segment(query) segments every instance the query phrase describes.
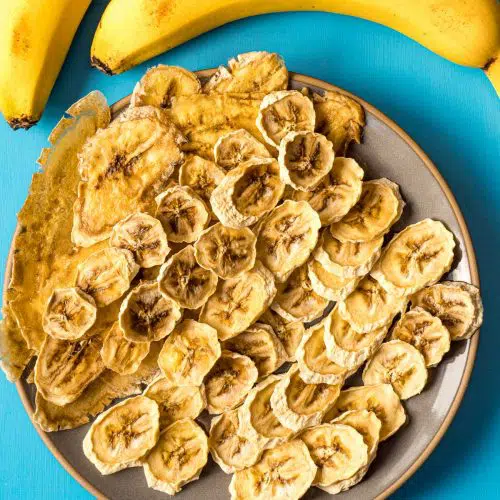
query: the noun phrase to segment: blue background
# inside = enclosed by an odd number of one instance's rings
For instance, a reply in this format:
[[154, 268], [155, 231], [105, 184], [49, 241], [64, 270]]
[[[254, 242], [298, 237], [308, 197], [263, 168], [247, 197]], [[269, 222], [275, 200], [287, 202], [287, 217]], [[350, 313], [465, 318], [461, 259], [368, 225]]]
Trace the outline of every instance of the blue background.
[[[194, 70], [217, 66], [236, 54], [252, 50], [276, 51], [283, 55], [290, 70], [320, 78], [349, 90], [371, 103], [392, 118], [418, 142], [437, 165], [455, 193], [469, 226], [479, 261], [486, 314], [477, 360], [470, 385], [456, 418], [437, 449], [415, 475], [395, 494], [393, 498], [500, 498], [500, 332], [500, 265], [498, 261], [500, 245], [500, 109], [498, 97], [482, 71], [454, 65], [392, 30], [360, 19], [321, 13], [288, 13], [251, 18], [230, 24], [198, 38], [122, 75], [109, 77], [88, 66], [90, 43], [107, 0], [95, 0], [81, 25], [48, 104], [42, 121], [28, 132], [13, 132], [0, 118], [0, 277], [1, 281], [18, 211], [26, 196], [31, 177], [37, 168], [35, 161], [50, 131], [70, 104], [93, 89], [101, 89], [111, 103], [132, 91], [134, 84], [149, 65], [160, 63], [175, 64]], [[14, 386], [0, 374], [0, 498], [89, 498], [89, 494], [59, 465], [39, 438], [21, 404]]]

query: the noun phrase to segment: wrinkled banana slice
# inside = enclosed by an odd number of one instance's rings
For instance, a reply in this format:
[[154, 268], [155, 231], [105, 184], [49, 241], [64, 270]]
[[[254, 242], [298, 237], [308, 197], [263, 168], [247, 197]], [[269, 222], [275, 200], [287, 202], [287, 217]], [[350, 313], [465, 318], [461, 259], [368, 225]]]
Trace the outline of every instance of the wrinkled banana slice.
[[372, 385], [380, 383], [386, 383], [391, 384], [394, 390], [403, 401], [421, 393], [424, 388], [427, 381], [428, 373], [426, 366], [425, 360], [421, 353], [412, 345], [400, 340], [392, 340], [382, 344], [365, 366], [362, 376], [364, 385]]
[[196, 94], [201, 92], [201, 86], [200, 82], [195, 74], [183, 68], [175, 66], [169, 66], [161, 64], [148, 69], [144, 75], [136, 85], [133, 91], [131, 98], [130, 107], [136, 107], [149, 105], [165, 109], [171, 106], [172, 97]]
[[217, 336], [216, 330], [209, 325], [188, 319], [181, 322], [165, 341], [158, 358], [158, 364], [165, 378], [173, 384], [181, 386], [201, 385], [204, 378], [214, 365], [221, 355], [221, 348]]
[[425, 360], [427, 368], [437, 365], [450, 348], [450, 334], [439, 318], [434, 316], [424, 309], [420, 307], [416, 307], [403, 314], [392, 330], [391, 339], [404, 341], [412, 345], [421, 353]]
[[424, 289], [411, 297], [411, 305], [421, 307], [428, 311], [434, 316], [438, 317], [449, 332], [452, 340], [462, 340], [471, 337], [479, 328], [483, 321], [483, 306], [480, 294], [479, 289], [473, 285], [467, 283], [454, 281], [445, 281]]
[[356, 242], [367, 242], [383, 236], [400, 217], [403, 211], [405, 204], [400, 194], [398, 185], [382, 177], [381, 179], [363, 182], [361, 195], [358, 201], [344, 217], [330, 226], [330, 231], [333, 237], [343, 242], [349, 241]]
[[318, 214], [314, 211], [308, 203], [303, 201], [297, 202], [290, 200], [286, 200], [267, 215], [259, 224], [257, 230], [257, 256], [267, 268], [271, 270], [278, 281], [284, 282], [294, 270], [306, 262], [317, 243], [319, 230], [321, 226]]
[[213, 418], [211, 422], [210, 433], [208, 441], [211, 454], [213, 459], [221, 468], [227, 474], [231, 474], [239, 470], [245, 469], [256, 463], [262, 452], [257, 443], [242, 436], [238, 433], [239, 425], [239, 417], [238, 408], [221, 414]]
[[253, 268], [256, 257], [256, 235], [248, 228], [231, 228], [224, 226], [220, 222], [204, 230], [194, 245], [195, 255], [197, 262], [204, 268], [212, 271], [218, 276], [223, 279], [233, 278]]
[[334, 161], [332, 170], [320, 180], [320, 182], [311, 191], [306, 191], [294, 190], [291, 195], [291, 199], [298, 201], [307, 201], [319, 214], [322, 226], [327, 226], [342, 219], [358, 201], [361, 195], [364, 174], [363, 170], [354, 159], [350, 158], [337, 157]]
[[296, 90], [283, 90], [269, 93], [262, 100], [256, 122], [257, 127], [266, 141], [272, 146], [278, 148], [282, 139], [290, 132], [295, 131], [309, 131], [313, 132], [315, 127], [315, 113], [311, 100], [300, 92]]
[[53, 291], [48, 301], [43, 317], [43, 328], [46, 333], [56, 339], [72, 341], [79, 339], [92, 327], [96, 320], [97, 310], [94, 299], [89, 295], [78, 288], [58, 288]]
[[213, 211], [217, 217], [225, 226], [237, 228], [249, 226], [256, 223], [262, 216], [274, 208], [282, 196], [284, 189], [284, 184], [280, 179], [278, 163], [274, 159], [260, 158], [255, 158], [229, 171], [223, 180], [213, 191], [210, 200]]
[[161, 340], [169, 334], [183, 315], [178, 303], [161, 293], [157, 282], [147, 282], [139, 285], [132, 289], [132, 290], [121, 304], [119, 316], [119, 324], [123, 332], [125, 339], [132, 342], [149, 342]]
[[154, 400], [158, 404], [160, 415], [160, 429], [164, 429], [175, 421], [187, 418], [193, 419], [197, 418], [204, 409], [206, 405], [204, 386], [180, 386], [174, 385], [164, 377], [159, 377], [144, 389], [143, 395]]
[[129, 250], [111, 247], [103, 249], [93, 253], [83, 262], [77, 268], [76, 286], [92, 297], [98, 307], [103, 307], [113, 302], [122, 296], [129, 288], [132, 280], [139, 270], [139, 266], [135, 263], [133, 254]]
[[94, 464], [101, 474], [105, 475], [114, 473], [127, 468], [141, 466], [141, 460], [157, 443], [159, 436], [159, 411], [156, 402], [143, 396], [136, 396], [125, 400], [113, 406], [100, 415], [92, 424], [83, 441], [83, 451], [87, 458]]
[[192, 245], [189, 245], [184, 248], [172, 256], [166, 263], [162, 265], [158, 278], [159, 289], [162, 294], [177, 302], [180, 306], [189, 309], [199, 309], [215, 291], [217, 287], [218, 276], [212, 271], [204, 268], [199, 265], [195, 257], [195, 251]]
[[295, 439], [264, 452], [260, 460], [253, 466], [235, 473], [231, 481], [229, 488], [232, 500], [245, 500], [249, 499], [262, 500], [276, 499], [285, 500], [297, 500], [305, 494], [311, 485], [316, 475], [317, 468], [304, 442], [299, 439]]
[[174, 495], [181, 490], [184, 485], [198, 479], [208, 459], [208, 439], [203, 429], [192, 419], [186, 418], [174, 422], [161, 433], [157, 443], [144, 461], [144, 470], [148, 487], [161, 491], [170, 495]]
[[203, 200], [189, 186], [176, 186], [169, 187], [155, 198], [157, 206], [156, 213], [156, 218], [160, 220], [166, 233], [168, 240], [174, 242], [183, 242], [190, 243], [195, 241], [199, 235], [208, 225], [210, 221], [209, 209]]
[[200, 321], [209, 324], [217, 330], [221, 341], [231, 338], [242, 332], [257, 320], [270, 305], [276, 294], [276, 289], [272, 274], [257, 260], [254, 268], [236, 277], [224, 281], [220, 280], [216, 291], [204, 305], [200, 314]]
[[258, 371], [253, 361], [247, 356], [241, 355], [227, 350], [223, 350], [221, 355], [205, 379], [205, 386], [207, 402], [207, 409], [210, 414], [219, 414], [237, 407], [245, 398], [256, 382], [258, 377]]
[[396, 296], [389, 293], [374, 279], [370, 276], [367, 276], [361, 280], [356, 289], [343, 301], [338, 302], [339, 313], [345, 320], [349, 322], [352, 328], [359, 333], [366, 333], [384, 326], [390, 324], [395, 316], [407, 308], [408, 299], [403, 296]]
[[385, 248], [380, 259], [372, 270], [371, 275], [391, 294], [409, 295], [418, 291], [426, 286], [436, 283], [451, 267], [454, 257], [454, 251], [455, 243], [453, 234], [440, 222], [428, 218], [415, 224], [408, 226], [402, 231], [394, 236]]
[[271, 156], [267, 148], [257, 139], [245, 129], [237, 129], [221, 136], [214, 145], [214, 156], [216, 164], [227, 172], [237, 167], [241, 164], [248, 161], [252, 161], [259, 158], [270, 158]]
[[335, 156], [332, 143], [324, 136], [311, 131], [292, 131], [283, 137], [279, 145], [279, 153], [278, 160], [280, 168], [280, 174], [283, 181], [294, 188], [301, 191], [312, 191], [333, 168]]

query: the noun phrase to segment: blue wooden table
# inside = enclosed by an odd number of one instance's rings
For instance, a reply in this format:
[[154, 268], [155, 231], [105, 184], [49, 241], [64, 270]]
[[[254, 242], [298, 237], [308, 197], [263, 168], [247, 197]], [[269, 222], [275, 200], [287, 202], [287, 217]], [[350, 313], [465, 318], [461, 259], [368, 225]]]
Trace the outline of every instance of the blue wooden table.
[[[379, 108], [410, 134], [437, 165], [455, 193], [469, 226], [479, 261], [486, 314], [478, 355], [471, 382], [457, 416], [437, 449], [415, 475], [395, 494], [395, 498], [500, 498], [500, 102], [489, 82], [480, 70], [459, 67], [441, 58], [394, 31], [359, 19], [322, 13], [292, 13], [263, 16], [233, 23], [198, 38], [122, 75], [109, 77], [89, 67], [89, 50], [93, 34], [107, 0], [95, 0], [77, 34], [41, 122], [28, 132], [14, 132], [0, 119], [0, 279], [1, 283], [17, 212], [25, 199], [38, 155], [50, 131], [70, 104], [93, 89], [101, 89], [111, 103], [132, 91], [134, 84], [149, 65], [160, 63], [180, 65], [193, 70], [217, 66], [236, 54], [252, 50], [276, 51], [283, 55], [289, 69], [323, 79], [351, 91]], [[63, 469], [40, 440], [21, 404], [15, 388], [0, 374], [0, 499], [31, 498], [41, 499], [90, 497]]]

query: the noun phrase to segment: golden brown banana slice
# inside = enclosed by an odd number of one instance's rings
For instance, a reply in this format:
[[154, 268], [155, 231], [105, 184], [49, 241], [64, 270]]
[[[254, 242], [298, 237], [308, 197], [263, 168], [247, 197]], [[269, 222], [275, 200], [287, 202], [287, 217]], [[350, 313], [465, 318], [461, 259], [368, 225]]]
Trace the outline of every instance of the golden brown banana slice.
[[122, 296], [129, 288], [132, 280], [139, 270], [139, 266], [135, 263], [133, 254], [129, 250], [110, 247], [103, 249], [93, 253], [77, 267], [76, 286], [92, 297], [98, 307], [103, 307], [113, 302]]
[[220, 280], [216, 291], [204, 305], [200, 314], [200, 321], [208, 324], [215, 328], [221, 341], [226, 340], [242, 332], [257, 320], [270, 305], [276, 294], [276, 289], [272, 274], [257, 260], [254, 268], [236, 277], [224, 281]]
[[196, 94], [201, 92], [201, 86], [200, 82], [195, 74], [183, 68], [176, 66], [160, 65], [149, 68], [141, 79], [136, 85], [132, 94], [130, 104], [131, 107], [136, 107], [148, 105], [165, 109], [171, 106], [172, 97]]
[[159, 289], [162, 294], [177, 302], [180, 306], [189, 309], [199, 309], [215, 291], [217, 286], [218, 279], [216, 274], [211, 270], [201, 267], [196, 260], [193, 245], [189, 245], [184, 248], [172, 256], [161, 268], [158, 278]]
[[368, 362], [363, 371], [363, 383], [370, 385], [385, 383], [391, 384], [394, 390], [403, 401], [421, 393], [426, 384], [428, 375], [425, 360], [421, 353], [412, 345], [400, 340], [392, 340], [388, 342], [383, 343]]
[[402, 231], [394, 236], [385, 248], [380, 259], [372, 270], [371, 274], [389, 293], [401, 295], [410, 295], [429, 285], [436, 283], [451, 267], [454, 257], [454, 251], [455, 243], [453, 234], [440, 222], [428, 218], [415, 224], [408, 226]]
[[58, 288], [53, 291], [48, 301], [43, 317], [43, 328], [45, 332], [56, 339], [72, 341], [79, 339], [92, 327], [96, 320], [97, 310], [94, 299], [89, 295], [78, 288]]
[[452, 340], [461, 340], [469, 338], [478, 330], [482, 323], [483, 319], [483, 307], [480, 294], [478, 288], [470, 284], [456, 281], [446, 281], [426, 288], [411, 297], [411, 305], [421, 307], [428, 311], [434, 316], [438, 317], [449, 332]]
[[262, 216], [274, 208], [281, 198], [284, 190], [284, 184], [280, 179], [278, 162], [274, 159], [262, 158], [255, 158], [229, 171], [223, 180], [213, 191], [210, 200], [212, 208], [216, 216], [225, 226], [237, 228], [249, 226], [256, 223]]
[[216, 330], [206, 324], [191, 320], [183, 320], [174, 330], [164, 343], [158, 358], [158, 364], [165, 378], [173, 384], [181, 386], [198, 386], [202, 384], [204, 378], [214, 365], [221, 354], [221, 348], [217, 336]]
[[105, 475], [114, 473], [127, 468], [141, 465], [141, 459], [155, 446], [159, 436], [159, 411], [156, 402], [143, 396], [136, 396], [125, 400], [113, 406], [100, 415], [92, 424], [83, 441], [83, 451], [87, 458], [94, 464], [101, 474]]
[[421, 353], [425, 360], [427, 368], [437, 365], [450, 348], [450, 333], [438, 317], [434, 316], [424, 309], [420, 307], [416, 307], [403, 314], [392, 330], [391, 339], [404, 341], [412, 345]]
[[280, 174], [283, 181], [294, 188], [301, 191], [312, 191], [333, 168], [335, 156], [332, 143], [327, 138], [320, 134], [310, 131], [292, 131], [284, 136], [279, 145], [279, 152], [278, 161], [280, 168]]
[[220, 223], [217, 223], [203, 231], [194, 245], [195, 255], [197, 262], [204, 268], [212, 271], [218, 276], [223, 279], [233, 278], [253, 268], [256, 257], [256, 235], [248, 228], [230, 228], [225, 226]]
[[150, 342], [160, 340], [169, 335], [183, 314], [178, 303], [161, 293], [157, 282], [146, 282], [135, 287], [127, 296], [121, 305], [119, 317], [119, 324], [123, 332], [125, 339], [132, 342]]
[[289, 500], [297, 500], [305, 494], [311, 485], [316, 475], [317, 468], [305, 444], [300, 439], [295, 439], [264, 452], [260, 460], [253, 466], [235, 473], [231, 481], [229, 488], [232, 500], [245, 500], [249, 499], [262, 500], [278, 499]]
[[380, 237], [387, 233], [393, 224], [399, 220], [405, 204], [400, 194], [398, 185], [387, 179], [384, 178], [363, 182], [361, 195], [358, 201], [344, 217], [330, 226], [330, 231], [333, 237], [343, 242], [349, 241], [354, 242], [367, 242]]
[[204, 430], [192, 419], [186, 418], [174, 422], [162, 432], [156, 444], [144, 461], [144, 470], [148, 487], [161, 491], [170, 495], [174, 495], [181, 490], [184, 485], [198, 479], [208, 459], [208, 441]]

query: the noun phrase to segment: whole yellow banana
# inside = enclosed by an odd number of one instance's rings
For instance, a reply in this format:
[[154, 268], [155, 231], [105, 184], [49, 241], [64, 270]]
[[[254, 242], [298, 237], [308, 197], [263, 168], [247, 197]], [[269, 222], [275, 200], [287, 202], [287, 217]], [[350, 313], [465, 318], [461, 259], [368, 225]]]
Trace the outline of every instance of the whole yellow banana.
[[29, 128], [39, 121], [51, 91], [65, 58], [77, 28], [92, 0], [3, 0], [0, 10], [0, 110], [12, 128]]

